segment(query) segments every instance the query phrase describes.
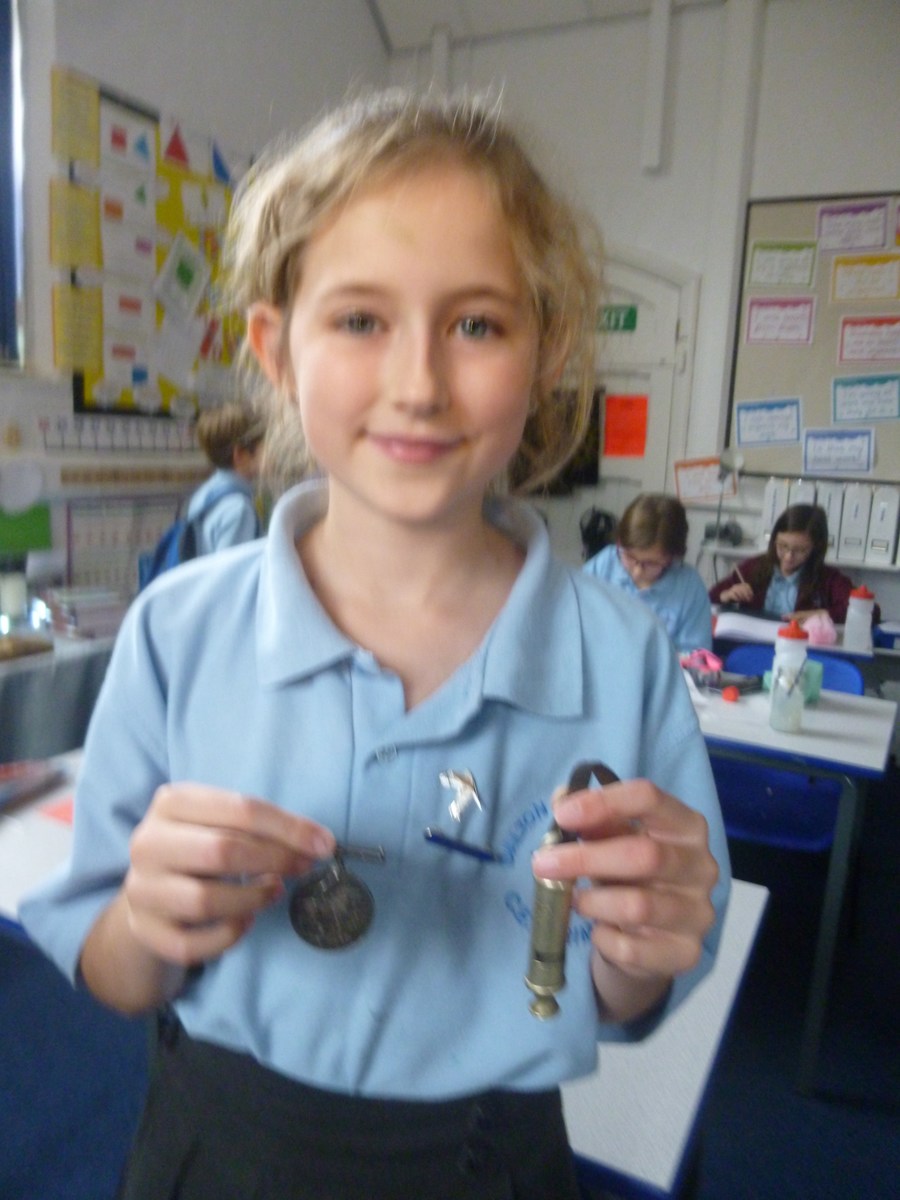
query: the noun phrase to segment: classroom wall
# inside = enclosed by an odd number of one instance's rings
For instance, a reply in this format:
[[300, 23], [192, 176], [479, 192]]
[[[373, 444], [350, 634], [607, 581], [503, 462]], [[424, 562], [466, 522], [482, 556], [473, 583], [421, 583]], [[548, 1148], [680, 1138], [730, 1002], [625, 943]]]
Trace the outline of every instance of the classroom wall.
[[[50, 289], [55, 277], [48, 265], [48, 180], [57, 169], [50, 152], [50, 68], [54, 63], [75, 69], [157, 110], [179, 116], [193, 128], [221, 139], [224, 145], [253, 152], [283, 131], [296, 129], [343, 96], [354, 80], [381, 86], [387, 79], [387, 55], [365, 0], [257, 0], [152, 0], [18, 0], [23, 36], [25, 111], [25, 215], [27, 372], [0, 371], [0, 457], [14, 453], [38, 457], [44, 465], [48, 492], [56, 494], [63, 455], [44, 456], [37, 422], [71, 412], [71, 382], [53, 375]], [[9, 437], [21, 439], [19, 449], [10, 449]], [[127, 455], [114, 461], [130, 463]]]
[[[664, 258], [700, 275], [700, 299], [689, 419], [673, 457], [694, 457], [718, 453], [724, 435], [733, 345], [733, 328], [746, 201], [753, 198], [886, 190], [896, 187], [900, 148], [898, 61], [900, 6], [895, 0], [727, 0], [672, 10], [661, 168], [648, 172], [640, 166], [648, 78], [649, 16], [627, 16], [595, 25], [454, 47], [448, 67], [452, 86], [502, 86], [504, 105], [534, 131], [538, 147], [567, 189], [596, 217], [609, 243]], [[757, 534], [762, 482], [744, 480], [732, 507], [750, 537]], [[428, 54], [398, 55], [391, 63], [392, 78], [426, 80], [432, 67]], [[704, 526], [715, 514], [701, 508], [691, 512], [691, 559], [697, 557]], [[900, 582], [880, 577], [879, 588], [900, 616]], [[580, 550], [569, 536], [557, 547], [571, 560]], [[587, 491], [574, 502], [584, 509], [593, 501]]]
[[[631, 15], [579, 28], [452, 46], [448, 66], [450, 84], [503, 87], [505, 105], [530, 124], [546, 159], [575, 196], [596, 216], [609, 242], [662, 257], [700, 275], [701, 284], [690, 409], [676, 456], [715, 454], [724, 435], [732, 345], [732, 325], [745, 203], [749, 197], [883, 190], [895, 187], [900, 151], [900, 125], [896, 122], [900, 4], [889, 0], [716, 0], [673, 10], [660, 169], [642, 170], [641, 153], [648, 64], [648, 17]], [[353, 80], [431, 79], [429, 52], [387, 58], [364, 0], [154, 0], [26, 0], [22, 5], [40, 32], [37, 68], [31, 82], [31, 126], [26, 150], [38, 181], [30, 194], [32, 260], [46, 254], [45, 192], [49, 135], [49, 63], [55, 60], [98, 77], [167, 111], [190, 113], [198, 125], [235, 143], [261, 142], [341, 96]], [[26, 451], [39, 452], [33, 415], [65, 411], [67, 386], [0, 375], [0, 435], [12, 420], [20, 423]], [[758, 496], [748, 481], [740, 499], [751, 528]], [[30, 331], [47, 353], [49, 326], [46, 310]], [[50, 281], [39, 278], [34, 304], [46, 304]], [[709, 513], [691, 514], [694, 540]]]

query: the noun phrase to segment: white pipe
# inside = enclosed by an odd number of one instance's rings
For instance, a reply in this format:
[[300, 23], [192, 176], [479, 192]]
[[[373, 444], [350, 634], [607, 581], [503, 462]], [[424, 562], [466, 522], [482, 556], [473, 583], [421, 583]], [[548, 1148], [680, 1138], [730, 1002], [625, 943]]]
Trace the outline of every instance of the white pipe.
[[650, 173], [658, 171], [662, 164], [667, 86], [667, 70], [669, 51], [672, 7], [671, 0], [653, 0], [650, 14], [648, 62], [641, 157], [641, 166], [644, 172]]

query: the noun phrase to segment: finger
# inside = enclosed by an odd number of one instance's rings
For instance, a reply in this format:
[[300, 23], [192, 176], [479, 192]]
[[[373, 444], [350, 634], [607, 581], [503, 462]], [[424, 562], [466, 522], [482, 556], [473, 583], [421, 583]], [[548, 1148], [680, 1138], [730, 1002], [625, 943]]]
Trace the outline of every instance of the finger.
[[703, 889], [666, 887], [606, 886], [576, 888], [572, 903], [580, 915], [595, 922], [610, 925], [624, 932], [647, 931], [653, 929], [703, 938], [715, 922], [715, 911], [708, 895]]
[[604, 885], [615, 883], [649, 883], [659, 886], [670, 885], [697, 889], [708, 894], [718, 879], [718, 865], [705, 843], [694, 845], [654, 836], [645, 831], [627, 836], [575, 841], [539, 849], [533, 856], [532, 866], [536, 876], [549, 879], [570, 879], [585, 878]]
[[202, 879], [182, 874], [143, 874], [138, 870], [131, 870], [126, 878], [125, 893], [132, 911], [151, 914], [175, 924], [202, 925], [224, 920], [246, 919], [279, 899], [284, 893], [284, 884], [279, 876], [256, 876], [244, 881], [224, 881], [216, 879]]
[[612, 925], [596, 924], [592, 932], [592, 944], [604, 960], [626, 973], [638, 977], [673, 977], [691, 970], [700, 961], [702, 946], [698, 939], [688, 935], [652, 930], [623, 931]]
[[635, 779], [568, 794], [560, 799], [554, 809], [554, 817], [562, 828], [585, 837], [603, 837], [626, 831], [642, 831], [660, 839], [694, 845], [705, 845], [707, 841], [707, 825], [704, 816], [646, 780]]
[[274, 874], [296, 874], [308, 869], [316, 859], [312, 854], [299, 852], [281, 842], [263, 838], [232, 829], [190, 824], [158, 817], [143, 822], [134, 833], [131, 843], [131, 862], [146, 873], [165, 871], [205, 877], [222, 876], [231, 877]]
[[129, 921], [133, 935], [153, 953], [165, 961], [186, 967], [205, 962], [218, 957], [240, 940], [254, 922], [252, 917], [240, 918], [201, 925], [178, 925], [149, 913], [129, 910]]
[[159, 788], [154, 796], [153, 807], [159, 815], [178, 822], [235, 830], [265, 840], [277, 842], [314, 858], [326, 857], [333, 853], [334, 837], [325, 827], [264, 800], [237, 792], [198, 784], [167, 784]]

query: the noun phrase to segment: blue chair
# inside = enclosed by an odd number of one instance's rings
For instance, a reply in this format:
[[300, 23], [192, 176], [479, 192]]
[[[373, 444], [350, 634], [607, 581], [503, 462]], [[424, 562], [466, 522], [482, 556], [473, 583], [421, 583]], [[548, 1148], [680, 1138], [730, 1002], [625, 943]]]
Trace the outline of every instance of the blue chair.
[[[810, 660], [820, 662], [823, 668], [822, 685], [826, 689], [860, 695], [864, 694], [864, 678], [857, 664], [848, 658], [826, 652], [810, 650], [807, 656]], [[772, 667], [775, 647], [768, 644], [746, 643], [732, 649], [726, 656], [725, 669], [732, 672], [751, 675], [762, 675]]]
[[[815, 853], [827, 850], [833, 842], [841, 789], [838, 779], [814, 779], [795, 772], [713, 757], [711, 761], [727, 834], [736, 839], [789, 849]], [[856, 663], [839, 656], [812, 651], [808, 657], [822, 663], [823, 671], [822, 686], [827, 689], [863, 695], [864, 679]], [[725, 669], [735, 673], [761, 675], [771, 669], [774, 653], [773, 645], [749, 643], [733, 648], [725, 660]]]

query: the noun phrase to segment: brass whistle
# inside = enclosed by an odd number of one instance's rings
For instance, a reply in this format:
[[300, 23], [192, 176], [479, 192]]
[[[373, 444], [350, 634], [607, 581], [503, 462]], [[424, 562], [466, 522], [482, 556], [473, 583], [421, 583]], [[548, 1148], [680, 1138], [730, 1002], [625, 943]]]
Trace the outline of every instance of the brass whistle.
[[[560, 1010], [555, 995], [565, 987], [565, 956], [574, 880], [552, 880], [535, 876], [529, 963], [525, 984], [534, 995], [528, 1009], [536, 1017], [542, 1020], [555, 1016]], [[593, 777], [602, 785], [619, 781], [618, 777], [602, 763], [581, 763], [572, 771], [566, 793], [587, 788]], [[554, 819], [541, 842], [542, 847], [555, 845], [576, 839], [576, 835], [562, 830]]]

